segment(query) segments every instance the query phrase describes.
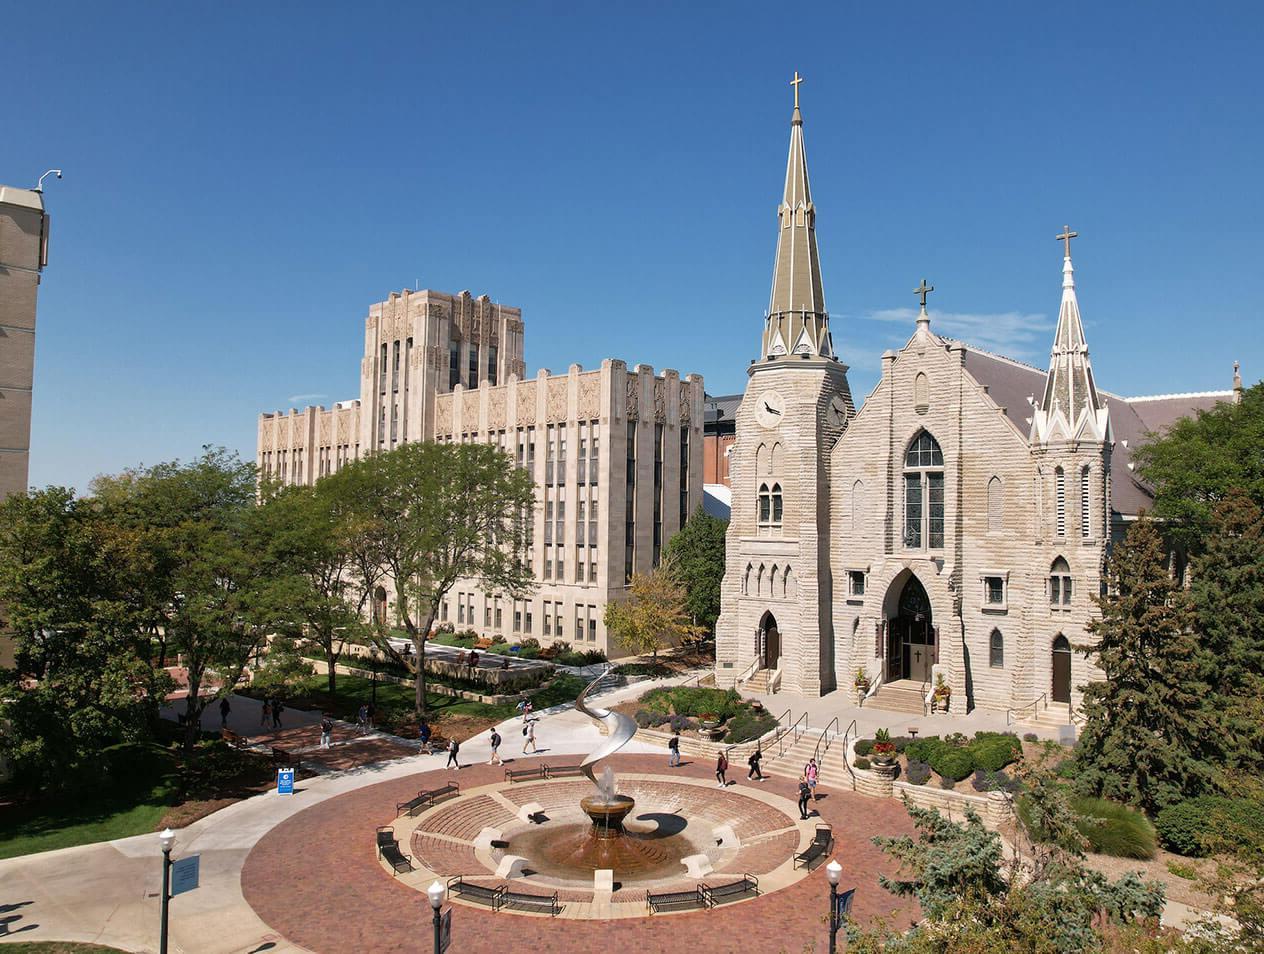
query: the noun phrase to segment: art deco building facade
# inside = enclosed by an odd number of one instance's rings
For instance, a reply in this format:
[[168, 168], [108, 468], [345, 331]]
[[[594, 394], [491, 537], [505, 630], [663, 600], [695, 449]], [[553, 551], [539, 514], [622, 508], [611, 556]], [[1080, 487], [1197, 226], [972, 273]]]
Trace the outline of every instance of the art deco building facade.
[[[486, 298], [425, 291], [399, 293], [369, 309], [359, 398], [333, 406], [263, 414], [259, 419], [257, 461], [262, 475], [291, 483], [311, 483], [359, 456], [415, 440], [493, 443], [534, 476], [537, 504], [528, 554], [538, 586], [528, 600], [514, 601], [483, 592], [472, 580], [454, 587], [439, 620], [491, 636], [572, 642], [577, 648], [609, 649], [603, 619], [606, 602], [621, 597], [633, 572], [645, 572], [658, 563], [663, 546], [702, 501], [703, 384], [700, 377], [607, 360], [591, 372], [573, 364], [565, 374], [524, 376], [521, 310], [493, 304]], [[393, 613], [394, 594], [385, 592], [387, 617]]]

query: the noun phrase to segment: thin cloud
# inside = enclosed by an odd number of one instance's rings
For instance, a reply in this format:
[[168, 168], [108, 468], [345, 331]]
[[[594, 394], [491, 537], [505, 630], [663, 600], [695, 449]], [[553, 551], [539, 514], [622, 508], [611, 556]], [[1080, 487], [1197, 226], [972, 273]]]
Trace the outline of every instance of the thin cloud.
[[328, 396], [324, 393], [305, 393], [288, 396], [287, 402], [293, 406], [308, 404]]
[[[1051, 320], [1043, 314], [1013, 312], [993, 313], [958, 313], [929, 310], [932, 329], [939, 333], [1001, 354], [1018, 358], [1035, 355], [1047, 350], [1050, 335], [1054, 326]], [[917, 313], [912, 307], [876, 310], [860, 316], [864, 320], [904, 324], [911, 335]]]

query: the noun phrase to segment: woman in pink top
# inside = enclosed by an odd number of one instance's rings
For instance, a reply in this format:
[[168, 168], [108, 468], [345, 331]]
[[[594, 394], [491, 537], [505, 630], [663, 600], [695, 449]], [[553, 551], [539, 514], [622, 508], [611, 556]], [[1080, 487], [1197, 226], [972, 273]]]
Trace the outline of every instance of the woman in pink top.
[[813, 801], [817, 800], [815, 793], [818, 779], [818, 766], [813, 757], [805, 767], [804, 774], [812, 794]]

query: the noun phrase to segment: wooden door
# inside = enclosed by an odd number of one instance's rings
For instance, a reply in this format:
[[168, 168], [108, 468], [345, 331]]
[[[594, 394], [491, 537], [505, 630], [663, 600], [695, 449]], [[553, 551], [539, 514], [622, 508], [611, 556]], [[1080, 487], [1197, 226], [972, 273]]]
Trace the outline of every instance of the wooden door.
[[1061, 634], [1053, 643], [1052, 660], [1052, 701], [1059, 703], [1069, 703], [1071, 699], [1071, 649], [1068, 641]]

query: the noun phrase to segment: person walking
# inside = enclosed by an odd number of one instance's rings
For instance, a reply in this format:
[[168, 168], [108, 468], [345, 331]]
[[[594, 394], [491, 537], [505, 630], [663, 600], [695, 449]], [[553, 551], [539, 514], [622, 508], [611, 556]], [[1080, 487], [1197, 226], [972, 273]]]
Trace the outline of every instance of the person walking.
[[761, 766], [762, 753], [761, 749], [757, 746], [756, 750], [749, 756], [748, 761], [749, 768], [748, 775], [748, 780], [753, 777], [762, 782], [765, 778], [762, 773]]
[[321, 731], [320, 744], [320, 749], [329, 749], [331, 746], [331, 742], [333, 723], [328, 714], [323, 714], [322, 720], [320, 724]]
[[728, 768], [728, 760], [726, 752], [722, 750], [718, 755], [715, 772], [718, 782], [718, 787], [725, 788], [727, 785], [726, 773]]
[[680, 745], [679, 730], [674, 730], [673, 734], [668, 743], [669, 753], [669, 767], [678, 767], [680, 764]]
[[535, 736], [535, 720], [530, 720], [525, 723], [523, 727], [523, 733], [526, 739], [523, 746], [523, 754], [527, 754], [527, 749], [529, 745], [533, 754], [537, 751], [537, 746]]
[[368, 704], [361, 704], [357, 712], [357, 724], [359, 732], [362, 736], [366, 733], [368, 724]]
[[495, 728], [493, 728], [490, 735], [491, 755], [488, 764], [504, 764], [497, 751], [503, 739]]
[[267, 728], [271, 717], [271, 704], [269, 699], [265, 699], [262, 704], [260, 726]]
[[427, 721], [422, 720], [419, 726], [419, 741], [422, 747], [426, 750], [427, 754], [434, 754], [431, 741], [432, 731]]
[[798, 805], [801, 815], [802, 820], [809, 819], [808, 806], [812, 793], [806, 775], [801, 775], [799, 781], [798, 788], [799, 792]]
[[367, 707], [366, 712], [367, 720], [367, 724], [370, 729], [375, 729], [375, 720], [376, 712], [374, 704], [370, 702]]
[[231, 710], [231, 706], [228, 697], [226, 696], [221, 699], [219, 707], [221, 718], [221, 729], [227, 729], [228, 717]]
[[451, 768], [454, 766], [458, 771], [461, 767], [458, 760], [460, 746], [457, 739], [453, 738], [449, 740], [448, 750], [448, 759], [445, 768]]
[[281, 716], [285, 707], [279, 697], [273, 699], [272, 711], [273, 728], [282, 728]]
[[813, 801], [817, 801], [816, 790], [818, 779], [818, 767], [814, 758], [810, 758], [808, 763], [805, 767], [804, 772]]

